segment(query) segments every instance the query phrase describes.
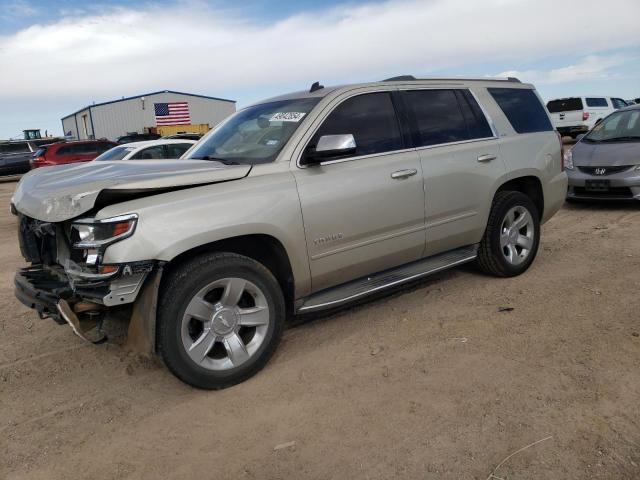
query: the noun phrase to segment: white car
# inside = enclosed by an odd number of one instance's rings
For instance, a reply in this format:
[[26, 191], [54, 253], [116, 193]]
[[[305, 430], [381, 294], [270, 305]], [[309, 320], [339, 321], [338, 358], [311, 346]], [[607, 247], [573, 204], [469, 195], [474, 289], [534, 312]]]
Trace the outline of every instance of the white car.
[[608, 115], [618, 109], [628, 106], [627, 102], [621, 98], [592, 95], [591, 96], [573, 97], [550, 100], [547, 104], [547, 110], [549, 111], [553, 125], [562, 136], [570, 136], [575, 139], [579, 135], [588, 132], [592, 127], [603, 119]]
[[162, 139], [156, 140], [134, 142], [116, 146], [98, 156], [94, 161], [129, 160], [162, 159], [178, 159], [193, 145], [198, 142], [193, 140], [179, 139]]

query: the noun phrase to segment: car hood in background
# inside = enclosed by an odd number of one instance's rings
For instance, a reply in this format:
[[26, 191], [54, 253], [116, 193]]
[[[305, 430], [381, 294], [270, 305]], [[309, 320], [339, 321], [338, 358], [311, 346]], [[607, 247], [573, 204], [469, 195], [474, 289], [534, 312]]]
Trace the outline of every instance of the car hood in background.
[[640, 164], [640, 142], [595, 143], [591, 143], [580, 141], [573, 146], [572, 151], [572, 155], [573, 161], [576, 166], [628, 166]]
[[18, 184], [12, 200], [15, 207], [20, 213], [43, 221], [58, 222], [76, 217], [92, 209], [101, 193], [107, 193], [123, 202], [127, 199], [122, 195], [128, 192], [135, 192], [138, 196], [164, 192], [177, 189], [238, 179], [245, 177], [251, 169], [251, 165], [238, 165], [228, 166], [216, 161], [194, 160], [137, 160], [135, 161], [103, 161], [55, 166], [35, 169], [24, 176]]

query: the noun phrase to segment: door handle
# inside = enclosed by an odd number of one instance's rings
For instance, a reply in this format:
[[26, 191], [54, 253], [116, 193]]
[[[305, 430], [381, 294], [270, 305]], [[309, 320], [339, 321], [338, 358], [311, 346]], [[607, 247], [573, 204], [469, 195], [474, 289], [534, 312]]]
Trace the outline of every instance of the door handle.
[[482, 154], [484, 155], [480, 155], [477, 157], [477, 161], [482, 163], [487, 162], [489, 162], [496, 159], [497, 157], [497, 155], [493, 154]]
[[416, 174], [417, 173], [417, 169], [406, 169], [402, 170], [399, 170], [392, 173], [391, 176], [392, 179], [402, 179], [407, 178]]

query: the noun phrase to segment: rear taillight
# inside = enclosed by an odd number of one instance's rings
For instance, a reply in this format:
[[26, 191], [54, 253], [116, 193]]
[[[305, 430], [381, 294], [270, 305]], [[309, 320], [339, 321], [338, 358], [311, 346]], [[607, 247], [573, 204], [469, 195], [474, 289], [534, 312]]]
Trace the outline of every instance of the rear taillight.
[[563, 140], [562, 141], [562, 136], [556, 129], [556, 133], [560, 144], [560, 149], [561, 167], [561, 171], [565, 171], [564, 147]]
[[30, 165], [32, 168], [36, 168], [43, 165], [45, 162], [45, 157], [43, 156], [37, 156], [39, 157], [34, 157], [31, 159], [30, 160]]
[[585, 111], [584, 111], [582, 115], [582, 120], [585, 121], [589, 119], [589, 112]]

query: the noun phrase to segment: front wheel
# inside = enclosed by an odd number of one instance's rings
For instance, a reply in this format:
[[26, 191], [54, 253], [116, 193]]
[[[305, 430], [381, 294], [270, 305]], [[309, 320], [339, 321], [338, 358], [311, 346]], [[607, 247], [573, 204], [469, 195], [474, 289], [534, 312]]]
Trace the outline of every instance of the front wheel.
[[221, 389], [241, 382], [258, 372], [267, 362], [278, 345], [282, 333], [285, 317], [285, 307], [282, 292], [277, 281], [269, 270], [259, 263], [247, 257], [228, 253], [209, 254], [180, 266], [170, 274], [163, 285], [158, 314], [158, 345], [160, 353], [169, 369], [180, 379], [193, 386], [205, 389]]
[[518, 191], [503, 191], [497, 193], [494, 199], [486, 230], [478, 251], [477, 264], [482, 271], [495, 276], [506, 277], [516, 276], [527, 270], [533, 261], [538, 251], [540, 232], [539, 214], [536, 207], [529, 197]]

